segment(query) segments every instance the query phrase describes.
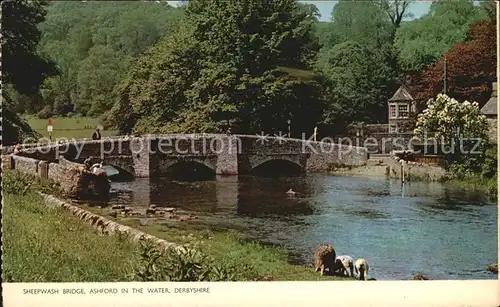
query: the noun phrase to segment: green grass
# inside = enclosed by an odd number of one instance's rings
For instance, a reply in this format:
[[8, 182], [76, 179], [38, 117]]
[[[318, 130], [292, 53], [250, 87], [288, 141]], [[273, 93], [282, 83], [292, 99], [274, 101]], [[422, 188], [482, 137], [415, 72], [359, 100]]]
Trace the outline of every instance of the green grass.
[[[87, 117], [78, 117], [53, 117], [52, 120], [53, 129], [52, 136], [53, 139], [62, 138], [91, 138], [92, 134], [97, 126], [100, 124], [99, 119]], [[24, 118], [33, 129], [44, 137], [49, 137], [47, 130], [48, 119], [41, 119], [31, 116], [25, 116]], [[105, 130], [101, 131], [102, 137], [117, 135], [117, 132], [113, 130]]]
[[[81, 282], [140, 281], [136, 274], [142, 262], [139, 256], [139, 245], [126, 242], [117, 237], [110, 237], [101, 235], [86, 224], [58, 208], [51, 208], [46, 206], [43, 199], [34, 191], [42, 189], [46, 192], [56, 188], [15, 171], [6, 171], [2, 172], [4, 193], [3, 212], [3, 240], [4, 246], [3, 269], [3, 280], [19, 282]], [[244, 242], [236, 232], [213, 232], [209, 230], [201, 230], [179, 229], [158, 224], [142, 227], [137, 219], [118, 219], [107, 216], [109, 218], [172, 242], [189, 245], [211, 258], [212, 263], [228, 268], [240, 268], [249, 267], [253, 269], [257, 276], [271, 276], [275, 280], [305, 281], [322, 280], [352, 280], [354, 279], [332, 276], [322, 276], [310, 266], [288, 264], [286, 251], [280, 248], [264, 246], [253, 242]], [[86, 209], [105, 216], [104, 209], [82, 205]]]
[[4, 194], [3, 205], [3, 268], [2, 277], [4, 281], [23, 282], [99, 282], [128, 281], [133, 271], [136, 252], [138, 247], [134, 243], [122, 242], [116, 237], [101, 236], [89, 226], [66, 214], [61, 209], [47, 207], [39, 195], [31, 191], [24, 195], [18, 195]]
[[498, 193], [498, 182], [496, 176], [492, 178], [485, 178], [478, 174], [478, 175], [469, 176], [463, 179], [452, 179], [445, 181], [448, 183], [460, 187], [467, 189], [471, 189], [477, 191], [482, 192], [490, 197], [496, 197]]

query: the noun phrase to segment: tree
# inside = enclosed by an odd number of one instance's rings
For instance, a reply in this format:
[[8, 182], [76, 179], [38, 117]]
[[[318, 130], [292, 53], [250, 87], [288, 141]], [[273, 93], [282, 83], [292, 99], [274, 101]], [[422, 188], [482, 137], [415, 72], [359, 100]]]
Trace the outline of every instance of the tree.
[[30, 96], [36, 94], [40, 85], [46, 77], [57, 73], [57, 71], [51, 63], [39, 56], [36, 52], [36, 47], [40, 37], [40, 33], [36, 25], [44, 20], [45, 12], [43, 8], [44, 2], [40, 1], [23, 1], [18, 0], [2, 3], [2, 54], [3, 58], [2, 65], [2, 83], [12, 85], [14, 91], [8, 92], [2, 91], [3, 104], [2, 139], [2, 144], [7, 145], [21, 141], [28, 137], [36, 137], [36, 133], [22, 120], [13, 112], [9, 111], [14, 107], [14, 103], [11, 98], [11, 94], [15, 91], [22, 95], [26, 95]]
[[[41, 57], [37, 53], [37, 45], [40, 39], [40, 32], [37, 27], [37, 24], [44, 21], [46, 12], [43, 7], [46, 3], [45, 1], [30, 1], [16, 0], [14, 1], [8, 1], [2, 4], [2, 81], [4, 84], [9, 83], [13, 85], [15, 90], [23, 94], [32, 94], [36, 92], [43, 81], [48, 76], [55, 75], [57, 71], [52, 63]], [[26, 74], [27, 70], [31, 73]]]
[[318, 59], [317, 68], [324, 77], [324, 98], [326, 102], [323, 123], [336, 126], [333, 129], [340, 133], [347, 129], [349, 124], [360, 121], [371, 123], [382, 122], [386, 121], [387, 99], [395, 91], [397, 71], [396, 55], [393, 46], [394, 27], [390, 18], [392, 9], [396, 9], [397, 13], [401, 15], [400, 8], [382, 1], [368, 3], [364, 2], [344, 0], [335, 5], [332, 14], [332, 24], [320, 26], [323, 45]]
[[429, 66], [438, 61], [447, 50], [456, 43], [463, 42], [466, 38], [468, 28], [474, 21], [486, 18], [485, 10], [476, 6], [470, 1], [454, 1], [446, 0], [433, 2], [429, 12], [420, 19], [408, 22], [403, 22], [396, 33], [395, 42], [395, 46], [399, 53], [399, 64], [400, 70], [406, 73], [413, 73], [425, 69]]
[[64, 115], [71, 111], [86, 115], [95, 116], [110, 108], [114, 101], [108, 97], [109, 90], [116, 86], [128, 69], [133, 58], [140, 55], [166, 35], [169, 35], [183, 14], [184, 8], [174, 8], [163, 2], [145, 2], [140, 1], [116, 3], [100, 2], [52, 2], [48, 9], [47, 20], [40, 25], [42, 36], [39, 51], [50, 56], [57, 64], [61, 72], [60, 76], [47, 79], [43, 85], [43, 105], [49, 105], [56, 113]]
[[335, 38], [330, 40], [335, 44], [347, 41], [352, 41], [364, 44], [367, 48], [372, 49], [384, 48], [388, 44], [392, 44], [392, 38], [393, 34], [392, 25], [387, 14], [377, 2], [364, 2], [348, 0], [340, 0], [334, 7], [332, 13], [332, 21], [331, 28], [332, 34]]
[[378, 4], [382, 10], [386, 13], [390, 20], [393, 26], [393, 33], [392, 31], [393, 40], [397, 30], [400, 26], [404, 18], [409, 18], [414, 16], [413, 13], [409, 12], [409, 7], [414, 0], [378, 0]]
[[316, 17], [310, 6], [299, 5], [295, 0], [271, 2], [263, 0], [241, 1], [194, 0], [188, 3], [183, 21], [175, 35], [167, 38], [141, 57], [134, 65], [133, 76], [117, 95], [122, 109], [133, 110], [134, 132], [222, 132], [227, 128], [228, 118], [221, 118], [220, 114], [230, 111], [238, 115], [231, 122], [238, 125], [240, 130], [246, 133], [256, 133], [264, 130], [270, 132], [285, 131], [290, 112], [294, 118], [294, 126], [298, 131], [305, 125], [312, 127], [316, 120], [318, 109], [313, 107], [320, 102], [316, 80], [295, 77], [285, 70], [291, 68], [307, 69], [312, 66], [318, 47], [317, 41], [312, 32]]
[[482, 107], [490, 97], [491, 93], [491, 84], [496, 78], [496, 26], [495, 21], [491, 20], [478, 21], [471, 25], [464, 43], [456, 44], [442, 57], [440, 61], [419, 75], [410, 82], [410, 86], [416, 88], [415, 92], [418, 92], [421, 100], [426, 100], [431, 98], [443, 91], [444, 82], [443, 81], [444, 61], [445, 57], [447, 61], [447, 94], [452, 97], [458, 100], [475, 100]]
[[[472, 166], [475, 163], [481, 161], [488, 138], [487, 134], [488, 128], [488, 124], [485, 116], [481, 113], [478, 102], [471, 103], [467, 101], [461, 103], [454, 99], [442, 94], [438, 94], [436, 99], [430, 99], [427, 103], [427, 108], [418, 117], [415, 132], [421, 135], [425, 139], [436, 138], [439, 143], [447, 147], [448, 162], [453, 163], [467, 163]], [[479, 140], [480, 144], [476, 149], [476, 140]]]
[[324, 122], [329, 124], [336, 123], [345, 128], [350, 122], [361, 121], [369, 123], [386, 122], [386, 103], [395, 86], [395, 74], [380, 53], [369, 49], [356, 42], [346, 42], [334, 46], [326, 56], [325, 64], [322, 70], [327, 86], [327, 98], [330, 103], [325, 112]]

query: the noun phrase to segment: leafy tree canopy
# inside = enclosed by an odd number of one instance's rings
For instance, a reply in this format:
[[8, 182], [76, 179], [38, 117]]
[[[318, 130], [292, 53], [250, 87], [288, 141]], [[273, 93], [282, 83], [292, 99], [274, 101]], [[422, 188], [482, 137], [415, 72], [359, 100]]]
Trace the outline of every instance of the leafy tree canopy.
[[417, 20], [402, 23], [396, 34], [395, 45], [399, 52], [399, 63], [402, 70], [406, 72], [412, 72], [421, 70], [438, 61], [441, 57], [449, 48], [455, 44], [465, 40], [469, 27], [474, 21], [486, 18], [486, 11], [483, 6], [476, 6], [470, 1], [461, 0], [459, 1], [446, 0], [433, 2], [429, 12], [424, 16]]
[[213, 132], [226, 130], [227, 120], [221, 120], [220, 113], [238, 113], [232, 122], [238, 125], [240, 130], [249, 133], [265, 130], [271, 132], [281, 130], [286, 132], [286, 122], [291, 113], [296, 127], [313, 126], [318, 109], [315, 105], [319, 103], [317, 85], [314, 80], [298, 79], [283, 71], [280, 67], [308, 68], [312, 66], [318, 46], [312, 31], [316, 18], [309, 7], [300, 5], [294, 0], [275, 1], [271, 2], [262, 0], [240, 1], [195, 0], [188, 3], [185, 18], [176, 33], [145, 54], [134, 66], [131, 78], [127, 78], [122, 88], [117, 93], [116, 109], [126, 110], [135, 123], [134, 130], [140, 132]]

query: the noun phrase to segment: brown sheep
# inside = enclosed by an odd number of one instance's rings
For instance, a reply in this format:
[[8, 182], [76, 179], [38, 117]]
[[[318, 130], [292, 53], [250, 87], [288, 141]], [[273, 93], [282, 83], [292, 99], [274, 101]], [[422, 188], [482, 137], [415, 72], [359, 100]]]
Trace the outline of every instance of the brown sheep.
[[321, 271], [321, 275], [324, 276], [324, 269], [328, 269], [330, 273], [332, 273], [335, 265], [336, 253], [334, 247], [330, 244], [321, 244], [316, 248], [315, 253], [315, 272]]

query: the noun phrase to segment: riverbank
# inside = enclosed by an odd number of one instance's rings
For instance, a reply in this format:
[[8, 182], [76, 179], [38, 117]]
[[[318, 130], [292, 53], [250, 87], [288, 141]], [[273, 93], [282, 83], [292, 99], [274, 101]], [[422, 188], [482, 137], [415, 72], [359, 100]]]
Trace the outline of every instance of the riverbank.
[[476, 176], [472, 176], [462, 180], [458, 179], [452, 179], [445, 181], [450, 184], [461, 187], [467, 189], [471, 189], [480, 192], [484, 193], [490, 197], [496, 197], [498, 193], [498, 182], [497, 178], [483, 178], [477, 174]]
[[[150, 251], [142, 249], [138, 245], [126, 242], [122, 238], [103, 236], [89, 226], [59, 209], [47, 207], [43, 199], [36, 191], [42, 189], [40, 182], [23, 175], [16, 171], [4, 171], [4, 177], [4, 247], [4, 266], [3, 277], [5, 281], [30, 282], [60, 282], [139, 281], [144, 280], [141, 274], [147, 267], [149, 259], [143, 255]], [[331, 276], [320, 276], [312, 267], [289, 264], [285, 250], [275, 247], [269, 247], [253, 242], [245, 242], [235, 232], [214, 232], [209, 229], [199, 230], [184, 230], [155, 224], [142, 227], [137, 219], [124, 219], [107, 217], [122, 224], [130, 226], [173, 243], [184, 244], [202, 252], [211, 264], [212, 270], [222, 276], [219, 280], [278, 280], [301, 281], [324, 280], [354, 280], [350, 278]], [[82, 205], [98, 214], [105, 214], [103, 209]], [[166, 257], [180, 265], [187, 265], [192, 262]], [[48, 192], [55, 187], [45, 187], [43, 191]]]
[[[491, 198], [496, 198], [498, 191], [498, 183], [497, 178], [484, 178], [479, 175], [471, 176], [464, 179], [451, 178], [451, 176], [444, 175], [442, 179], [437, 181], [448, 185], [476, 191], [484, 194]], [[391, 177], [387, 174], [387, 165], [377, 165], [375, 166], [344, 167], [335, 168], [329, 171], [329, 175], [340, 176], [351, 176], [386, 179]], [[406, 179], [406, 181], [431, 182], [437, 180], [431, 180], [429, 176], [420, 176], [410, 172], [409, 176]]]
[[122, 241], [115, 237], [99, 236], [96, 231], [81, 222], [76, 218], [68, 215], [60, 209], [50, 208], [45, 205], [41, 196], [30, 190], [23, 195], [3, 192], [3, 266], [2, 279], [7, 282], [103, 282], [132, 281], [129, 277], [133, 272], [138, 247], [134, 244]]

